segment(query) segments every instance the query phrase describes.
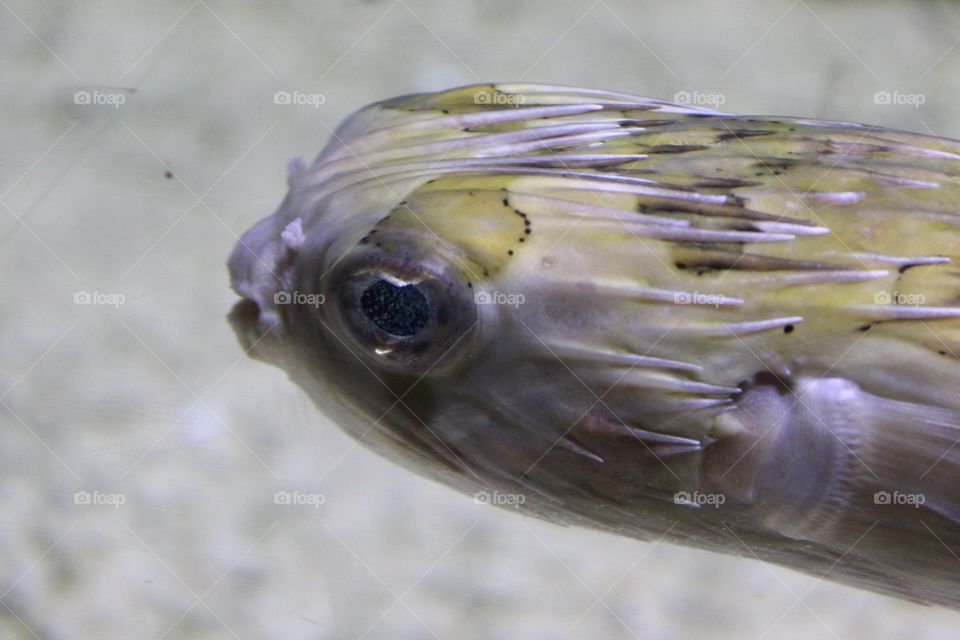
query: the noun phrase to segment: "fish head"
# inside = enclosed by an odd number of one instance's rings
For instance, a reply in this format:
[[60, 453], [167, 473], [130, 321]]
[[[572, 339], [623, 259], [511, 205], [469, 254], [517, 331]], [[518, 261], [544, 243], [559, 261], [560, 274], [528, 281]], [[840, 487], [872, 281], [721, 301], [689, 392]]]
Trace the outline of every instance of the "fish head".
[[[557, 146], [569, 138], [619, 138], [623, 127], [590, 116], [599, 109], [590, 95], [564, 105], [545, 104], [522, 111], [491, 107], [490, 88], [471, 87], [442, 94], [397, 99], [368, 107], [348, 120], [313, 164], [291, 163], [289, 193], [278, 211], [244, 234], [229, 261], [234, 287], [245, 298], [232, 317], [241, 340], [255, 355], [284, 368], [342, 428], [390, 458], [403, 457], [420, 473], [458, 476], [469, 491], [483, 489], [541, 494], [554, 502], [559, 478], [576, 487], [580, 476], [596, 473], [582, 464], [634, 453], [650, 458], [663, 446], [699, 446], [700, 440], [674, 436], [630, 447], [610, 446], [609, 431], [643, 429], [637, 419], [620, 425], [621, 408], [633, 415], [638, 402], [635, 388], [614, 384], [632, 365], [653, 366], [678, 375], [697, 366], [633, 353], [644, 340], [655, 341], [665, 314], [624, 326], [631, 297], [610, 295], [603, 282], [614, 283], [626, 263], [643, 273], [658, 256], [629, 250], [630, 230], [612, 230], [615, 241], [604, 254], [594, 249], [610, 237], [610, 226], [579, 225], [580, 214], [594, 208], [607, 211], [623, 194], [567, 189], [570, 169], [590, 161], [581, 152], [562, 165], [540, 151], [525, 160], [519, 152], [549, 139]], [[534, 131], [538, 117], [588, 117], [587, 123], [544, 120], [550, 131]], [[668, 464], [647, 473], [646, 490], [657, 484], [656, 477], [675, 475]], [[663, 414], [662, 394], [650, 393], [649, 419]], [[601, 474], [636, 474], [636, 467], [607, 464]], [[556, 203], [565, 203], [567, 215], [556, 215]], [[610, 363], [595, 354], [613, 354]]]

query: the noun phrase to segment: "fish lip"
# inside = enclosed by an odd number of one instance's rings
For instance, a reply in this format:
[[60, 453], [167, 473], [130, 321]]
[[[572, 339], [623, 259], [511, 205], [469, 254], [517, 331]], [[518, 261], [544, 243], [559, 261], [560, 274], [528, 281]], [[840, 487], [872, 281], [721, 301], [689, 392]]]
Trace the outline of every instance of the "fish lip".
[[257, 323], [260, 315], [260, 309], [258, 304], [254, 301], [247, 298], [243, 298], [235, 303], [227, 315], [227, 319], [232, 328], [239, 334], [244, 332]]
[[279, 321], [269, 324], [263, 322], [263, 312], [258, 303], [252, 299], [244, 298], [235, 303], [226, 317], [234, 332], [240, 346], [246, 355], [266, 363], [278, 366], [279, 354], [275, 352], [282, 341], [283, 330], [282, 325]]

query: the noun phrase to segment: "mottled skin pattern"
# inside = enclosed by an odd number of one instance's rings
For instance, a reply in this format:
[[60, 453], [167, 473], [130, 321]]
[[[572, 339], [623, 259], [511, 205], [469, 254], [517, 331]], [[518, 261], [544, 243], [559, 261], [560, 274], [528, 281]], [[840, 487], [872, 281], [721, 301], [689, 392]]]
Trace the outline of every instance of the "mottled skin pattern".
[[[231, 315], [238, 334], [254, 356], [283, 367], [340, 426], [385, 456], [461, 490], [523, 493], [526, 510], [543, 518], [758, 558], [904, 598], [960, 608], [960, 361], [960, 142], [851, 124], [786, 118], [730, 116], [626, 95], [542, 85], [479, 85], [385, 101], [350, 117], [314, 164], [291, 163], [289, 194], [278, 211], [246, 233], [229, 261], [234, 289], [245, 298]], [[407, 339], [377, 333], [356, 300], [365, 285], [383, 278], [429, 291], [431, 325]], [[324, 295], [323, 304], [274, 304], [277, 291]], [[678, 502], [678, 492], [712, 497], [719, 505]]]

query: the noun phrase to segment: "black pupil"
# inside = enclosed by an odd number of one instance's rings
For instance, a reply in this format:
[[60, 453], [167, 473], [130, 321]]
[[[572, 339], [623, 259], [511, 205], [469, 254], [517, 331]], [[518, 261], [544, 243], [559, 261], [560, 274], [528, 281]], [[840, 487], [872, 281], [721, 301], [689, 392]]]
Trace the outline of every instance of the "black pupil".
[[360, 300], [363, 313], [382, 330], [390, 334], [403, 337], [416, 334], [426, 326], [428, 319], [428, 303], [422, 292], [414, 285], [396, 286], [384, 280], [379, 280], [365, 289]]

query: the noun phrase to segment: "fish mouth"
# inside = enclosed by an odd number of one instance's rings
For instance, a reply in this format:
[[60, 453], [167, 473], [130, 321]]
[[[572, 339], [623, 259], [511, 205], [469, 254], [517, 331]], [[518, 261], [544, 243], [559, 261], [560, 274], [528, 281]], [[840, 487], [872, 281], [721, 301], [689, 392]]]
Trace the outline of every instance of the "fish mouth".
[[257, 357], [256, 347], [265, 335], [261, 328], [260, 318], [261, 314], [260, 306], [253, 300], [244, 298], [234, 304], [227, 316], [228, 322], [232, 328], [242, 349], [247, 356]]

